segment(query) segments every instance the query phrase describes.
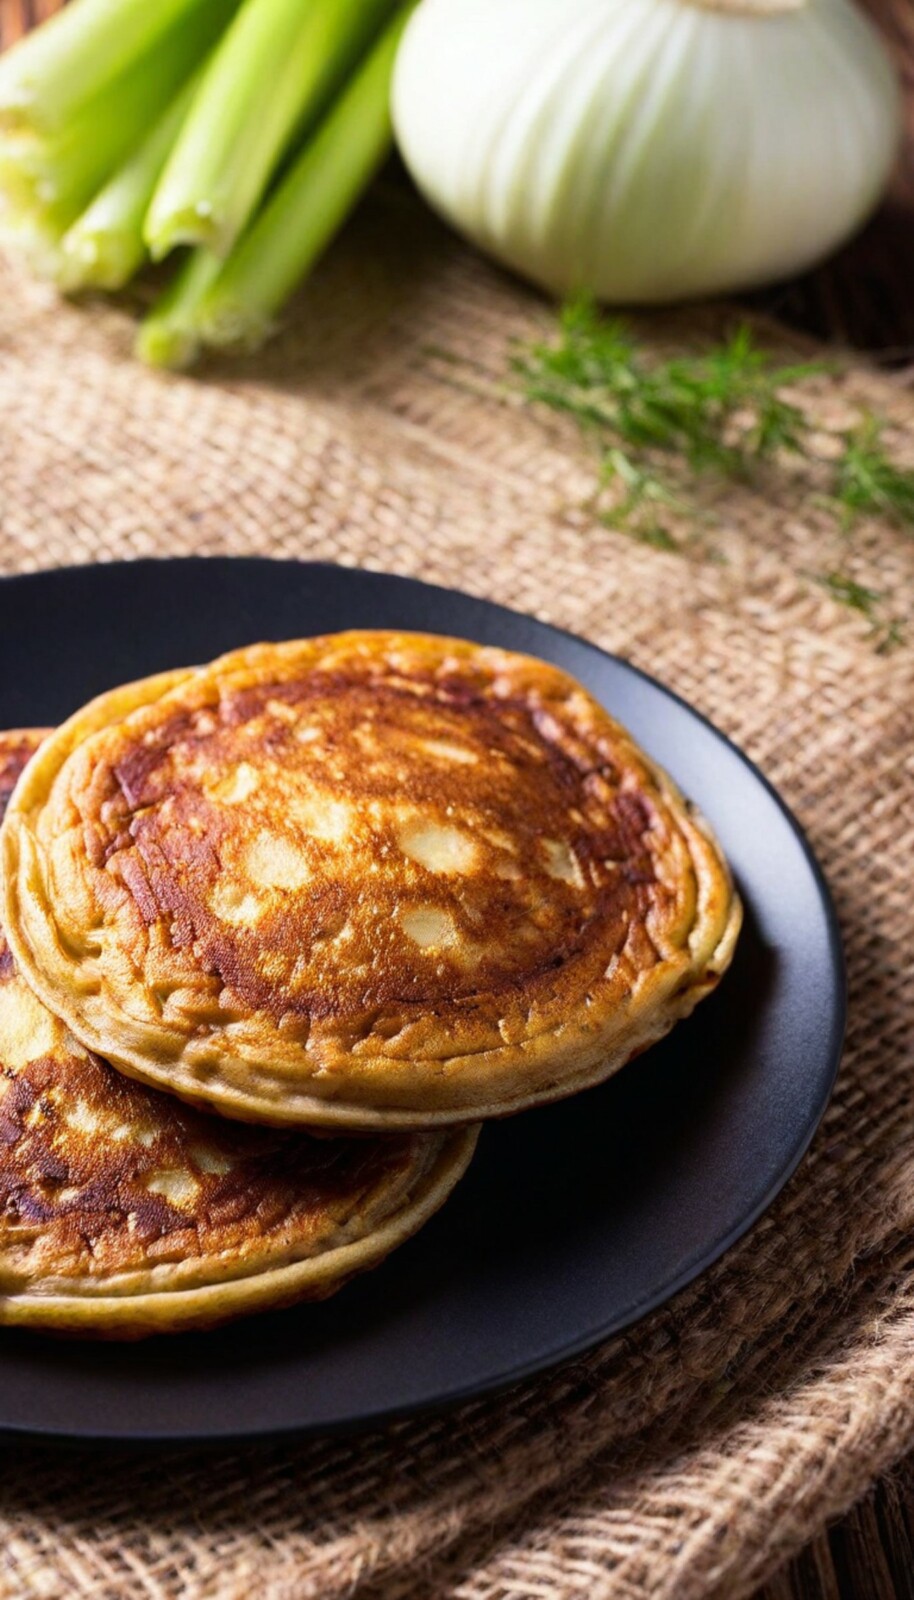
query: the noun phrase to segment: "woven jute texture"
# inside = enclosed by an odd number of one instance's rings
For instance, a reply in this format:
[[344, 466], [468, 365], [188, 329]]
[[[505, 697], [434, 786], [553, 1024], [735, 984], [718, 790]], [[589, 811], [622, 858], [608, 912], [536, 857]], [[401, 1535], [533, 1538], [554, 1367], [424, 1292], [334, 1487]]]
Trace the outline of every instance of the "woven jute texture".
[[[712, 1272], [626, 1336], [525, 1387], [442, 1418], [405, 1422], [377, 1436], [215, 1454], [62, 1453], [9, 1443], [0, 1457], [0, 1570], [4, 1595], [299, 1600], [535, 1600], [710, 1600], [746, 1596], [826, 1519], [848, 1505], [914, 1441], [914, 998], [911, 849], [914, 838], [914, 673], [908, 644], [881, 654], [865, 618], [836, 603], [814, 578], [847, 560], [846, 541], [815, 497], [797, 490], [793, 511], [765, 488], [729, 490], [716, 506], [715, 554], [669, 555], [602, 526], [586, 508], [595, 463], [573, 430], [512, 400], [503, 381], [511, 342], [549, 324], [548, 308], [461, 248], [394, 187], [375, 196], [296, 305], [287, 334], [254, 363], [220, 363], [198, 379], [151, 376], [129, 360], [131, 321], [125, 309], [64, 307], [0, 272], [0, 569], [10, 572], [64, 563], [199, 551], [318, 557], [432, 579], [505, 602], [578, 631], [668, 681], [732, 736], [777, 784], [807, 829], [836, 896], [851, 970], [850, 1035], [835, 1098], [809, 1156], [768, 1215]], [[854, 532], [850, 570], [905, 616], [914, 597], [914, 540], [872, 523]], [[891, 445], [904, 452], [914, 404], [902, 384], [859, 369], [817, 381], [811, 403], [832, 418], [865, 404], [891, 420]], [[685, 330], [670, 319], [658, 335], [675, 344]]]

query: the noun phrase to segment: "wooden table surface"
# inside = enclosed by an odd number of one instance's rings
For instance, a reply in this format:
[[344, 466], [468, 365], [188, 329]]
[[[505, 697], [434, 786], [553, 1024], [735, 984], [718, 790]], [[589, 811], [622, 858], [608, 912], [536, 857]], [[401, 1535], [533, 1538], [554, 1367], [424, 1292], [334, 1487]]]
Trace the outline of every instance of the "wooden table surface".
[[914, 1458], [909, 1458], [846, 1517], [822, 1534], [775, 1579], [760, 1590], [756, 1600], [914, 1600]]
[[[817, 338], [836, 339], [910, 372], [914, 384], [914, 0], [860, 0], [881, 24], [897, 55], [907, 89], [907, 143], [890, 200], [861, 238], [826, 266], [796, 282], [755, 297], [754, 304]], [[756, 1596], [756, 1600], [914, 1600], [914, 1454], [844, 1518], [824, 1532]], [[61, 0], [0, 0], [0, 48], [55, 10]]]

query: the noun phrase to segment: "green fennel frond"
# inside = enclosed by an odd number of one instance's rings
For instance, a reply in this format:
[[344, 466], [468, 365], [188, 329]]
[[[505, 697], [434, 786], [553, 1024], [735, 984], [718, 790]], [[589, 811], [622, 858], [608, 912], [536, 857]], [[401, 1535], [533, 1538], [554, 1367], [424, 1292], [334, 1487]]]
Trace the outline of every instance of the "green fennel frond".
[[835, 571], [811, 575], [820, 586], [827, 591], [833, 600], [862, 615], [870, 622], [872, 635], [876, 639], [880, 653], [886, 653], [902, 643], [904, 637], [901, 618], [885, 616], [886, 597], [883, 592], [864, 585], [846, 574]]
[[850, 526], [862, 515], [881, 516], [903, 527], [914, 527], [914, 471], [896, 465], [887, 454], [883, 441], [883, 426], [869, 415], [846, 435], [845, 449], [837, 465], [834, 494], [846, 526]]
[[[830, 427], [817, 420], [803, 402], [802, 386], [830, 369], [820, 361], [783, 363], [759, 346], [751, 329], [741, 325], [721, 341], [693, 354], [670, 356], [638, 338], [624, 320], [602, 314], [591, 300], [579, 299], [563, 308], [555, 336], [515, 349], [511, 368], [522, 397], [570, 418], [595, 445], [599, 463], [593, 509], [604, 523], [666, 550], [682, 550], [691, 540], [682, 527], [703, 517], [688, 488], [701, 477], [752, 483], [764, 467], [766, 492], [777, 492], [779, 476], [792, 490], [830, 508], [846, 533], [861, 516], [881, 517], [903, 527], [914, 527], [914, 472], [891, 460], [880, 424], [867, 416], [851, 427]], [[834, 596], [854, 606], [854, 586]], [[866, 603], [864, 592], [857, 597], [856, 610]]]

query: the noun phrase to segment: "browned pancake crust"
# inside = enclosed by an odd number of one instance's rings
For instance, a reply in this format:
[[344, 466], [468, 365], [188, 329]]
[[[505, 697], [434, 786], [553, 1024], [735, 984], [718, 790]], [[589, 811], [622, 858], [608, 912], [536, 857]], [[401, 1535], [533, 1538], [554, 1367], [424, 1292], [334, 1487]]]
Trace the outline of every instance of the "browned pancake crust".
[[[138, 1334], [168, 1327], [209, 1324], [244, 1309], [332, 1292], [348, 1275], [390, 1249], [406, 1210], [431, 1198], [430, 1178], [441, 1181], [446, 1138], [410, 1134], [360, 1140], [312, 1139], [306, 1135], [221, 1121], [127, 1079], [78, 1044], [23, 983], [0, 929], [0, 1321], [30, 1322], [94, 1333]], [[41, 734], [0, 735], [0, 814]], [[319, 1265], [332, 1251], [343, 1257], [324, 1275]], [[457, 1173], [451, 1140], [449, 1188]], [[377, 1231], [382, 1248], [373, 1252], [369, 1237]], [[358, 1257], [359, 1242], [367, 1246], [364, 1263]], [[307, 1262], [311, 1279], [295, 1271]]]
[[725, 864], [707, 828], [625, 733], [571, 678], [538, 660], [432, 636], [354, 633], [238, 652], [209, 667], [104, 696], [59, 733], [5, 832], [11, 934], [29, 980], [67, 1017], [73, 1030], [128, 1072], [240, 1117], [387, 1127], [496, 1114], [594, 1082], [668, 1028], [717, 978], [730, 958], [740, 915]]

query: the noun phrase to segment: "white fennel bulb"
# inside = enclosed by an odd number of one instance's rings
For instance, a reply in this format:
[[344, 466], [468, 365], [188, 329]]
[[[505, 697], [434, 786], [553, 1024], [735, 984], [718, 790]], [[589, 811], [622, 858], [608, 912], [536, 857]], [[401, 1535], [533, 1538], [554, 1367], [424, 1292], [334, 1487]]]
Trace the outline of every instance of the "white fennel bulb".
[[485, 250], [548, 290], [563, 294], [586, 290], [610, 302], [655, 303], [738, 290], [789, 276], [825, 257], [857, 228], [878, 201], [889, 176], [900, 133], [900, 96], [894, 69], [873, 26], [850, 0], [423, 0], [406, 30], [395, 70], [392, 110], [400, 149], [421, 191], [446, 219]]

